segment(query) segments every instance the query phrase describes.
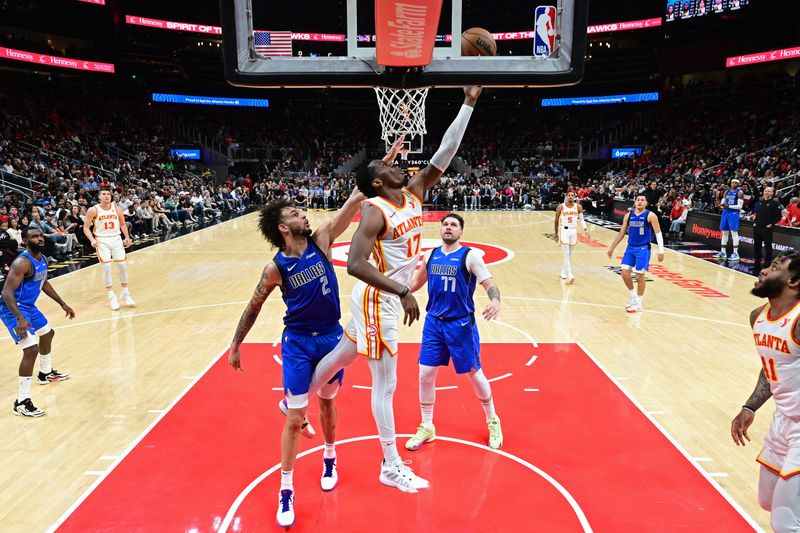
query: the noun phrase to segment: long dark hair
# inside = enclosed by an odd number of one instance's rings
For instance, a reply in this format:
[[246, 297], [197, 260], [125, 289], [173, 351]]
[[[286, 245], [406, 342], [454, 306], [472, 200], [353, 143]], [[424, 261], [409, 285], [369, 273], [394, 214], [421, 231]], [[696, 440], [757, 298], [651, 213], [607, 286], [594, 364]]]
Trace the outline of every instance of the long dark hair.
[[282, 221], [282, 213], [284, 208], [296, 206], [293, 201], [282, 198], [269, 203], [260, 209], [258, 222], [259, 228], [264, 238], [274, 247], [282, 251], [285, 249], [285, 243], [278, 226]]

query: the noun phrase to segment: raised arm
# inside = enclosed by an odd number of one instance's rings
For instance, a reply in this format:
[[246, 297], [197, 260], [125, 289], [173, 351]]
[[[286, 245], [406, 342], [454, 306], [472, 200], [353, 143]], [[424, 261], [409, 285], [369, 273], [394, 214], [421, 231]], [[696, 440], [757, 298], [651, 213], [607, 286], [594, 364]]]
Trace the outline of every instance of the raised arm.
[[255, 322], [266, 299], [276, 286], [280, 285], [280, 274], [275, 264], [271, 261], [265, 268], [250, 300], [241, 317], [232, 341], [230, 346], [229, 361], [230, 365], [236, 370], [243, 370], [240, 363], [240, 346], [243, 341]]
[[330, 255], [330, 248], [333, 243], [349, 226], [361, 203], [366, 197], [355, 187], [345, 203], [332, 219], [319, 226], [312, 236], [317, 245], [328, 255]]
[[431, 158], [430, 164], [412, 177], [408, 185], [408, 189], [415, 193], [419, 198], [423, 198], [426, 191], [434, 186], [449, 166], [459, 147], [473, 110], [475, 104], [481, 92], [481, 87], [472, 86], [464, 88], [465, 100], [457, 116], [445, 133], [437, 151]]
[[608, 257], [611, 258], [614, 250], [624, 237], [627, 231], [630, 212], [625, 214], [621, 227], [612, 244], [609, 248], [607, 252]]

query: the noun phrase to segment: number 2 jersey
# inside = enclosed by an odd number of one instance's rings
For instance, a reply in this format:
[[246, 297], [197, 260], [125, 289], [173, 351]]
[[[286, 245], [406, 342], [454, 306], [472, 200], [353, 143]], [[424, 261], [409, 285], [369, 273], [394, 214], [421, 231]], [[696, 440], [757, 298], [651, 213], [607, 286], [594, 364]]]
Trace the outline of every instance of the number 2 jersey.
[[774, 319], [770, 318], [770, 304], [765, 305], [759, 314], [753, 326], [754, 341], [774, 399], [777, 408], [784, 416], [795, 418], [800, 417], [800, 350], [799, 339], [795, 339], [792, 334], [795, 323], [800, 315], [800, 301], [789, 312]]
[[286, 328], [309, 333], [326, 333], [337, 329], [341, 317], [338, 282], [333, 268], [327, 256], [317, 245], [311, 237], [307, 237], [307, 248], [300, 257], [289, 257], [280, 252], [275, 255], [273, 260], [281, 276], [281, 293], [287, 308], [283, 321]]

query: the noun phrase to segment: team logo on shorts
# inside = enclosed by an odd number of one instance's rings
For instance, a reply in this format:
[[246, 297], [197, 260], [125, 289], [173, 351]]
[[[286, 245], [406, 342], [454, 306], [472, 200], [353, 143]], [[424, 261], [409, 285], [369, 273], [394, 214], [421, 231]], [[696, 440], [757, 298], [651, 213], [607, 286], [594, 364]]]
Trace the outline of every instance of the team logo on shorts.
[[[461, 244], [473, 248], [473, 253], [480, 253], [487, 266], [495, 264], [499, 264], [510, 260], [514, 257], [514, 253], [509, 249], [500, 246], [476, 242], [465, 241], [461, 241]], [[344, 241], [333, 244], [331, 249], [332, 253], [332, 262], [335, 267], [339, 267], [346, 268], [350, 245], [350, 241]], [[421, 241], [421, 257], [426, 251], [439, 246], [442, 244], [441, 239], [429, 239], [423, 238]], [[420, 257], [420, 265], [422, 260]]]
[[372, 323], [368, 324], [366, 329], [367, 335], [373, 337], [377, 336], [378, 332], [378, 329], [376, 325]]

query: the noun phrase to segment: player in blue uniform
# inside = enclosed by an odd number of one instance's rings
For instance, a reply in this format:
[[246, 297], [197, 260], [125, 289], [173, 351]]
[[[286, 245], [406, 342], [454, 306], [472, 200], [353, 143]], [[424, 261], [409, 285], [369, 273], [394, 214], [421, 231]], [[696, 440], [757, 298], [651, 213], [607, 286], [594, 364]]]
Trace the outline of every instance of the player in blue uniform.
[[[740, 181], [735, 178], [730, 181], [730, 187], [721, 203], [722, 213], [720, 222], [721, 240], [721, 251], [713, 257], [723, 260], [727, 258], [731, 261], [737, 261], [741, 258], [738, 253], [739, 239], [740, 215], [744, 205], [744, 193], [739, 187]], [[728, 258], [727, 253], [727, 246], [729, 235], [732, 237], [733, 252]]]
[[[237, 370], [242, 370], [240, 346], [255, 321], [266, 298], [276, 287], [280, 288], [287, 309], [283, 319], [285, 327], [282, 337], [282, 364], [284, 389], [286, 397], [287, 416], [281, 439], [281, 486], [277, 519], [280, 526], [287, 527], [294, 522], [294, 492], [292, 476], [305, 415], [312, 378], [317, 363], [343, 341], [343, 330], [339, 323], [341, 315], [337, 279], [329, 258], [332, 243], [348, 226], [365, 197], [356, 188], [336, 216], [313, 232], [304, 213], [298, 210], [293, 203], [283, 199], [270, 203], [261, 210], [259, 224], [262, 234], [279, 251], [265, 268], [253, 295], [241, 318], [230, 348], [229, 363]], [[323, 490], [332, 490], [337, 482], [335, 442], [336, 409], [334, 400], [342, 379], [343, 371], [338, 371], [318, 392], [322, 426], [325, 439], [321, 485]], [[352, 348], [352, 359], [357, 356]]]
[[447, 366], [451, 359], [457, 374], [467, 374], [485, 412], [489, 433], [489, 446], [495, 450], [502, 445], [503, 437], [499, 418], [496, 414], [490, 385], [482, 370], [480, 355], [480, 340], [474, 314], [475, 308], [473, 298], [477, 283], [485, 289], [490, 300], [482, 314], [487, 321], [496, 318], [500, 308], [500, 293], [480, 254], [470, 248], [459, 244], [464, 228], [463, 218], [451, 212], [441, 220], [440, 234], [443, 244], [424, 255], [424, 267], [417, 271], [412, 281], [411, 292], [416, 291], [427, 282], [429, 296], [419, 359], [419, 391], [422, 421], [415, 435], [407, 441], [405, 447], [410, 450], [415, 450], [436, 439], [433, 419], [436, 375], [440, 366]]
[[2, 291], [2, 304], [0, 304], [0, 318], [7, 327], [12, 338], [23, 350], [23, 356], [19, 368], [19, 386], [18, 397], [13, 406], [13, 414], [29, 417], [41, 417], [46, 411], [34, 406], [30, 397], [30, 388], [33, 378], [33, 369], [36, 358], [40, 355], [41, 370], [38, 375], [36, 382], [43, 385], [68, 379], [69, 375], [53, 369], [51, 347], [54, 333], [46, 318], [36, 306], [36, 301], [42, 291], [61, 306], [69, 319], [74, 319], [75, 312], [63, 301], [47, 280], [47, 260], [43, 253], [45, 245], [45, 239], [40, 229], [24, 228], [21, 233], [27, 248], [12, 263]]
[[[621, 275], [626, 286], [630, 292], [630, 298], [626, 308], [626, 312], [633, 313], [643, 311], [643, 298], [646, 286], [645, 279], [645, 273], [649, 268], [651, 242], [654, 234], [658, 245], [658, 261], [662, 263], [664, 256], [664, 250], [663, 237], [657, 215], [647, 209], [647, 200], [645, 194], [636, 194], [634, 205], [634, 209], [625, 215], [619, 232], [606, 254], [612, 259], [614, 249], [621, 241], [627, 233], [628, 237], [627, 247], [623, 256], [621, 264]], [[631, 269], [637, 274], [638, 293], [634, 287], [631, 275]]]

